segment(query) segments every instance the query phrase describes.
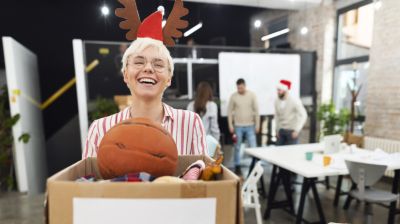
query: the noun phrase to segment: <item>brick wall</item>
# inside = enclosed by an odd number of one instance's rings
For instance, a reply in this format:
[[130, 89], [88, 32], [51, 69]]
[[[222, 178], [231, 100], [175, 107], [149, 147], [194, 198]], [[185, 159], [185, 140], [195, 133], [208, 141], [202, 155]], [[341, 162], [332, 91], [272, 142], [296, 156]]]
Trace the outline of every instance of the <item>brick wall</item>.
[[[295, 13], [291, 13], [289, 16], [289, 28], [291, 31], [289, 34], [289, 41], [293, 48], [296, 49], [308, 51], [317, 51], [316, 79], [316, 88], [318, 96], [317, 97], [318, 102], [327, 102], [331, 99], [332, 91], [332, 84], [333, 68], [335, 45], [334, 39], [335, 35], [336, 13], [336, 9], [333, 4], [324, 4], [319, 6], [299, 11]], [[308, 27], [308, 32], [305, 36], [300, 34], [300, 29], [304, 26]]]
[[382, 7], [374, 13], [375, 15], [372, 46], [370, 52], [370, 68], [368, 78], [365, 131], [366, 135], [400, 140], [400, 43], [400, 18], [399, 14], [400, 8], [400, 0], [383, 0]]

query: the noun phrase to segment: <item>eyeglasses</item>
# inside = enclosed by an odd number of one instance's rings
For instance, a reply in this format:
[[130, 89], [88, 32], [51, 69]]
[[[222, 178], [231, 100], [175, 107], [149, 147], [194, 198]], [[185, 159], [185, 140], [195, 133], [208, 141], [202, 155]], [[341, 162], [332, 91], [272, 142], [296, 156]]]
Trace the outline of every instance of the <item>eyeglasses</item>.
[[[148, 61], [147, 60], [147, 59], [141, 56], [139, 56], [129, 59], [127, 65], [130, 66], [134, 67], [136, 69], [143, 69], [146, 65]], [[156, 59], [151, 60], [150, 63], [153, 69], [157, 72], [161, 73], [166, 71], [168, 67], [165, 62], [161, 59], [156, 58]]]

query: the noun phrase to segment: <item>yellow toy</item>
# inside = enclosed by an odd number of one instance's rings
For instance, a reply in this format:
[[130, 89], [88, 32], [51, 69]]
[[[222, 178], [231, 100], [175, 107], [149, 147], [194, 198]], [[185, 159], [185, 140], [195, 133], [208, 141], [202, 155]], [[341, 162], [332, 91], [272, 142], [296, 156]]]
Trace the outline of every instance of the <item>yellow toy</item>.
[[222, 173], [222, 169], [221, 165], [223, 160], [223, 155], [221, 154], [220, 153], [217, 159], [217, 160], [209, 164], [207, 164], [201, 175], [200, 179], [205, 181], [214, 180], [217, 174], [221, 174]]

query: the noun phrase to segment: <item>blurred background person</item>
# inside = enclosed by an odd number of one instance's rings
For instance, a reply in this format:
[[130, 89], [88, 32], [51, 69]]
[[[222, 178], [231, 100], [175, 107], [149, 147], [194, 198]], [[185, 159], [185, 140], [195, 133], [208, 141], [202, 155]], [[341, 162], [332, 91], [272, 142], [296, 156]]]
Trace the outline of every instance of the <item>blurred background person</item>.
[[299, 134], [305, 123], [307, 119], [307, 113], [300, 99], [296, 97], [290, 95], [289, 91], [291, 87], [291, 82], [288, 80], [280, 80], [277, 89], [277, 98], [275, 101], [275, 117], [278, 136], [277, 145], [286, 145], [297, 144], [298, 140]]
[[258, 104], [256, 96], [254, 93], [246, 89], [245, 79], [239, 78], [236, 83], [237, 87], [237, 92], [233, 93], [230, 98], [228, 106], [228, 121], [229, 129], [230, 133], [236, 135], [236, 142], [234, 146], [235, 150], [234, 155], [235, 172], [240, 175], [241, 174], [240, 163], [240, 153], [241, 145], [243, 141], [243, 137], [245, 137], [250, 147], [257, 147], [256, 137], [256, 133], [259, 133], [260, 127], [260, 121]]
[[211, 86], [208, 82], [203, 81], [198, 84], [196, 92], [195, 100], [188, 104], [187, 109], [188, 110], [195, 112], [201, 117], [205, 130], [206, 135], [210, 135], [219, 141], [220, 139], [220, 131], [218, 123], [218, 109], [217, 105], [213, 100], [213, 92]]

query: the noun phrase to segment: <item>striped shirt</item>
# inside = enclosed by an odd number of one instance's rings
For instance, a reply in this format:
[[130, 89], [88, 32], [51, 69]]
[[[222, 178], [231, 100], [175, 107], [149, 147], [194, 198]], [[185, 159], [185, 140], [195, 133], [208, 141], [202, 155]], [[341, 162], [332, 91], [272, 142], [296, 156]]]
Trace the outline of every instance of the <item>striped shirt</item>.
[[[205, 138], [205, 133], [201, 118], [196, 113], [185, 110], [175, 109], [163, 103], [164, 111], [164, 115], [162, 125], [172, 136], [177, 146], [178, 155], [192, 155], [205, 154], [207, 145]], [[84, 151], [81, 157], [84, 159], [88, 157], [96, 157], [99, 149], [100, 143], [106, 132], [114, 126], [124, 120], [131, 118], [129, 109], [131, 108], [129, 107], [115, 114], [102, 118], [96, 120], [90, 125]]]

